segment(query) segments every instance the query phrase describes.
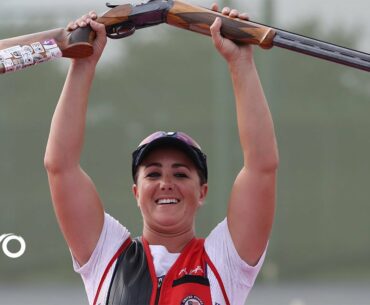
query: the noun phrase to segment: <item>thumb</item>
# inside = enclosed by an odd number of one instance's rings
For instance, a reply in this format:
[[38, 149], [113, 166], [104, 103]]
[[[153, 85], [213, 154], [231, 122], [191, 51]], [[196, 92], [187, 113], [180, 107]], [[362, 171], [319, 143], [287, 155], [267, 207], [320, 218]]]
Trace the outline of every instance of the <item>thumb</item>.
[[96, 32], [96, 38], [94, 43], [95, 47], [94, 48], [102, 51], [99, 52], [102, 52], [105, 47], [106, 43], [107, 43], [107, 39], [105, 25], [97, 22], [93, 20], [91, 20], [90, 23], [91, 28]]
[[102, 35], [106, 36], [106, 34], [105, 25], [97, 22], [93, 20], [91, 20], [90, 23], [91, 28], [96, 32], [98, 36], [104, 36]]

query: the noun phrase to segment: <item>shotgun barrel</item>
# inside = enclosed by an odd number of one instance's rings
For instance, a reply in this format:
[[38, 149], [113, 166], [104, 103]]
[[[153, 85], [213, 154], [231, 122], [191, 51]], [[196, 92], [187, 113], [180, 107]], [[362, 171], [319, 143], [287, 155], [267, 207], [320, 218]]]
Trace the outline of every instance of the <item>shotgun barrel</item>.
[[339, 46], [329, 43], [281, 30], [275, 30], [276, 34], [273, 39], [273, 45], [282, 48], [301, 53], [323, 59], [348, 66], [366, 71], [370, 71], [370, 54]]
[[217, 17], [222, 18], [222, 25], [221, 32], [223, 36], [232, 40], [237, 43], [246, 43], [258, 45], [264, 49], [268, 49], [275, 46], [341, 64], [366, 71], [370, 71], [370, 54], [335, 45], [330, 43], [318, 40], [275, 28], [256, 22], [243, 20], [222, 15], [209, 9], [197, 6], [178, 0], [168, 0], [171, 6], [168, 12], [166, 22], [171, 25], [203, 34], [210, 35], [209, 28]]

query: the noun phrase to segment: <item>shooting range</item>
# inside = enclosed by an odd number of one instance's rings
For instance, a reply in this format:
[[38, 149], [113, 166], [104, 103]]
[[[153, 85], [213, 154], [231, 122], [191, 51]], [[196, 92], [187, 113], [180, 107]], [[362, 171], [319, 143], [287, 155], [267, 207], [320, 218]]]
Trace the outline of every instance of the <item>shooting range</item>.
[[[246, 305], [370, 305], [370, 96], [370, 73], [278, 48], [267, 50], [255, 47], [255, 59], [275, 124], [280, 160], [278, 176], [276, 215], [265, 261]], [[90, 97], [85, 140], [81, 163], [94, 181], [107, 211], [130, 229], [133, 236], [140, 235], [142, 224], [140, 213], [131, 192], [131, 155], [139, 140], [155, 130], [180, 130], [194, 136], [208, 156], [209, 170], [209, 192], [206, 203], [198, 214], [196, 235], [205, 236], [225, 216], [230, 189], [242, 163], [234, 107], [234, 98], [227, 66], [214, 49], [210, 38], [163, 24], [138, 31], [126, 39], [110, 40], [99, 63]], [[43, 159], [52, 115], [62, 89], [70, 59], [60, 58], [21, 71], [0, 75], [0, 237], [0, 303], [10, 305], [35, 305], [88, 304], [82, 281], [72, 268], [71, 257], [54, 215]], [[301, 2], [290, 0], [224, 0], [219, 6], [226, 5], [248, 13], [251, 20], [274, 27], [360, 51], [370, 53], [370, 2], [363, 0], [347, 2], [313, 0]], [[104, 0], [50, 2], [17, 0], [3, 3], [0, 13], [0, 40], [66, 26], [68, 22], [93, 9], [99, 14], [107, 10]], [[26, 245], [21, 257], [11, 258], [4, 253], [4, 247], [14, 254], [22, 249], [23, 243], [11, 236], [20, 236]], [[193, 4], [209, 7], [212, 1], [188, 0]]]

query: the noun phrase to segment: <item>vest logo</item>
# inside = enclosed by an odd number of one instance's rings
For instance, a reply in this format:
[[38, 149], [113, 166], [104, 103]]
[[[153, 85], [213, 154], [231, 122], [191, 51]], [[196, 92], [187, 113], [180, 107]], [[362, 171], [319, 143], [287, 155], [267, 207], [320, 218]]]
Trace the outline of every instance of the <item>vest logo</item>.
[[182, 300], [181, 305], [202, 305], [204, 304], [203, 301], [196, 296], [195, 295], [191, 295], [189, 296], [188, 296]]
[[[9, 234], [4, 234], [0, 236], [0, 244], [2, 244], [2, 249], [4, 254], [10, 258], [18, 258], [23, 255], [26, 249], [26, 244], [24, 240], [21, 236], [16, 236], [16, 235], [12, 233], [7, 233]], [[10, 251], [8, 247], [8, 243], [13, 240], [18, 242], [19, 244], [19, 251], [15, 252]]]
[[197, 266], [193, 269], [192, 269], [188, 272], [186, 267], [180, 270], [179, 274], [179, 278], [180, 277], [184, 275], [196, 275], [203, 276], [204, 274], [204, 272], [200, 265]]

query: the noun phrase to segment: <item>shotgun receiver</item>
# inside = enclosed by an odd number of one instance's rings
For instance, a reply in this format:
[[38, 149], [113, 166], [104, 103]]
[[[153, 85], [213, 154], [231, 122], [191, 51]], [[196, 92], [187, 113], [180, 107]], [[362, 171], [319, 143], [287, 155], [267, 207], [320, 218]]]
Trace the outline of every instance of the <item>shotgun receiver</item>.
[[[116, 39], [123, 38], [131, 35], [138, 29], [165, 23], [184, 29], [211, 36], [209, 28], [217, 16], [222, 19], [222, 25], [221, 32], [223, 36], [239, 44], [252, 44], [257, 45], [265, 49], [269, 49], [275, 46], [345, 65], [366, 71], [370, 71], [370, 54], [346, 48], [264, 25], [259, 23], [226, 16], [214, 11], [178, 0], [150, 0], [149, 2], [134, 6], [130, 4], [118, 5], [106, 4], [110, 9], [95, 21], [105, 25], [108, 38]], [[0, 73], [18, 70], [28, 66], [59, 57], [79, 58], [86, 57], [92, 54], [93, 48], [91, 44], [95, 38], [95, 34], [89, 26], [84, 28], [79, 28], [71, 32], [62, 28], [8, 39], [0, 40]]]

